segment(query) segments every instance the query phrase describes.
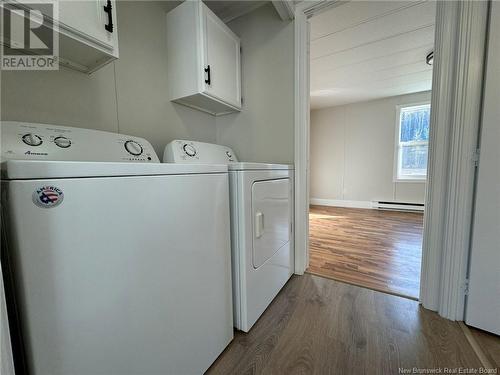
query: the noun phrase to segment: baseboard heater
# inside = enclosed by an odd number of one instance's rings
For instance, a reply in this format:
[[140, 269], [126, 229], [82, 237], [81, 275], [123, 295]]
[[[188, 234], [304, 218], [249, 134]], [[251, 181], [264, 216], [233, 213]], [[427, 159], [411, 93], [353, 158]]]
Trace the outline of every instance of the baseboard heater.
[[372, 201], [372, 208], [380, 209], [385, 210], [410, 211], [424, 211], [424, 204], [422, 203], [395, 202], [385, 201]]

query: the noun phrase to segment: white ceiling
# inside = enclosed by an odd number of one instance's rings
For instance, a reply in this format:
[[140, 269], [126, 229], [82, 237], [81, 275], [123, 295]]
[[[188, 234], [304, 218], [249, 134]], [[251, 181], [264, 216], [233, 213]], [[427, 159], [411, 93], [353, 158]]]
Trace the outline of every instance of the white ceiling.
[[203, 0], [206, 5], [220, 18], [226, 23], [232, 20], [250, 12], [268, 3], [268, 1], [250, 0]]
[[342, 3], [316, 16], [311, 19], [311, 44], [310, 48], [311, 70], [311, 109], [319, 108], [423, 91], [431, 90], [432, 68], [424, 62], [426, 55], [433, 50], [434, 39], [435, 1], [352, 1]]

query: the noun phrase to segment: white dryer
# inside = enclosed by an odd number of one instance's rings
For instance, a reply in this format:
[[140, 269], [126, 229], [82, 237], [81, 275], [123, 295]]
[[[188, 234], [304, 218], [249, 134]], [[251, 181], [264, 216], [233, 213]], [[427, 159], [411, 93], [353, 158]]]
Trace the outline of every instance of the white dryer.
[[80, 375], [101, 374], [112, 375], [203, 374], [233, 338], [228, 185], [227, 165], [169, 165], [160, 163], [151, 145], [144, 139], [119, 134], [51, 125], [2, 122], [2, 220], [2, 254], [2, 271], [10, 276], [6, 278], [9, 313], [17, 372], [38, 375]]
[[233, 150], [227, 146], [182, 140], [175, 140], [166, 146], [163, 158], [163, 162], [180, 163], [227, 163], [229, 171], [231, 220], [232, 273], [233, 277], [233, 311], [235, 328], [248, 332], [294, 272], [293, 223], [293, 167], [289, 165], [239, 162]]

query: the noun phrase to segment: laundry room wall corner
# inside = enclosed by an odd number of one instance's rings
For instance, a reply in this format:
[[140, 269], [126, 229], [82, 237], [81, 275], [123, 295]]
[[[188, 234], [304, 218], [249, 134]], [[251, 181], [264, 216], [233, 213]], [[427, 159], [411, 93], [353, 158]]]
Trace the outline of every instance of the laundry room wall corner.
[[227, 25], [241, 38], [242, 54], [242, 87], [243, 107], [240, 113], [216, 117], [217, 143], [232, 147], [241, 160], [260, 162], [293, 164], [294, 158], [294, 31], [293, 22], [281, 20], [270, 3], [242, 17], [237, 18]]

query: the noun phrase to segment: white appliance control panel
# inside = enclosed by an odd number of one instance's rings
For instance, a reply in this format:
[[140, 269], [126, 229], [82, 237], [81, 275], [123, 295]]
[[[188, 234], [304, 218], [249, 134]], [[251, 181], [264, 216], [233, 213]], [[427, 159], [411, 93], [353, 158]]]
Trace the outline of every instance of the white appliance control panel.
[[13, 159], [79, 161], [128, 162], [145, 162], [158, 163], [159, 159], [150, 143], [143, 138], [108, 132], [55, 125], [7, 121], [1, 121], [1, 161]]
[[174, 140], [168, 144], [165, 148], [163, 156], [163, 162], [178, 163], [193, 163], [226, 164], [236, 162], [238, 162], [237, 158], [233, 151], [230, 147], [207, 143], [185, 140]]

